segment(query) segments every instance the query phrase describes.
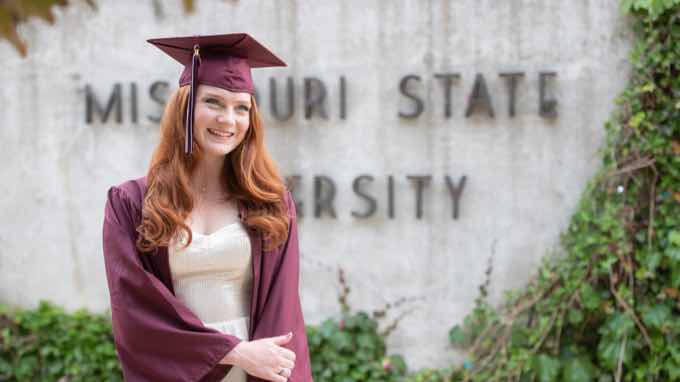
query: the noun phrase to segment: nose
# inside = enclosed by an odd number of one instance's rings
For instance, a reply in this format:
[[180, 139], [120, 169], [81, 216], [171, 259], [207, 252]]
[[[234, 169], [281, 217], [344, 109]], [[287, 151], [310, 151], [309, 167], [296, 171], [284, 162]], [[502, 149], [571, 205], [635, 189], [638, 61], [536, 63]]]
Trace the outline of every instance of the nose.
[[224, 124], [231, 125], [235, 124], [235, 114], [233, 110], [228, 108], [229, 109], [224, 110], [224, 112], [218, 114], [217, 118], [217, 122], [221, 124]]

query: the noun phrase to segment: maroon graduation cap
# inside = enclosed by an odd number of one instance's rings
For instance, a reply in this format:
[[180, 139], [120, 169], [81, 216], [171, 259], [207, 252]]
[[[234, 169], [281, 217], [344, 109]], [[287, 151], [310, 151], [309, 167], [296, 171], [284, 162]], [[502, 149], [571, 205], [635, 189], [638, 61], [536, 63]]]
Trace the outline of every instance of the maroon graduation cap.
[[199, 83], [219, 87], [234, 92], [246, 92], [254, 95], [254, 87], [251, 74], [251, 68], [286, 66], [284, 62], [246, 33], [235, 33], [218, 35], [157, 38], [147, 40], [183, 65], [184, 69], [179, 80], [179, 86], [190, 84], [190, 89], [185, 126], [186, 132], [185, 153], [192, 154], [194, 108], [196, 87]]

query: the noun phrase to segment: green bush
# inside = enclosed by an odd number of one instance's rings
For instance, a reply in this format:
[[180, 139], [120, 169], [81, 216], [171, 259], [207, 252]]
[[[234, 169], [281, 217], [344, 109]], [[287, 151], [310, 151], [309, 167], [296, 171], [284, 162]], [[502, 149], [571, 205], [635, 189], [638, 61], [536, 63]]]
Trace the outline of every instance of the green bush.
[[[122, 381], [122, 376], [115, 351], [109, 315], [88, 314], [84, 309], [70, 314], [48, 302], [42, 300], [36, 309], [23, 309], [11, 311], [6, 307], [0, 307], [0, 381]], [[396, 322], [384, 332], [378, 332], [378, 321], [364, 312], [350, 313], [349, 308], [345, 303], [349, 288], [345, 286], [344, 293], [340, 298], [344, 308], [340, 320], [329, 319], [318, 325], [310, 325], [306, 327], [314, 377], [316, 382], [371, 381], [397, 382], [406, 375], [406, 366], [402, 357], [397, 355], [386, 356], [385, 338], [396, 326]], [[345, 280], [340, 271], [342, 284]]]
[[4, 306], [0, 312], [0, 380], [5, 381], [122, 381], [122, 376], [114, 347], [110, 321], [106, 316], [90, 314], [83, 309], [67, 315], [64, 310], [42, 300], [36, 309], [11, 311]]
[[388, 310], [401, 304], [403, 299], [393, 304], [388, 303], [383, 309], [379, 309], [370, 314], [360, 311], [354, 313], [348, 303], [348, 297], [351, 290], [346, 281], [344, 270], [340, 268], [338, 274], [338, 281], [341, 287], [338, 301], [341, 308], [341, 316], [339, 320], [327, 319], [317, 326], [307, 326], [307, 333], [313, 376], [315, 382], [348, 382], [361, 381], [394, 382], [402, 380], [406, 374], [407, 368], [403, 358], [399, 355], [387, 355], [385, 341], [388, 336], [397, 326], [404, 314], [400, 316], [380, 332], [378, 328], [378, 319], [386, 317]]
[[377, 321], [364, 312], [359, 312], [355, 314], [344, 314], [340, 320], [327, 319], [318, 326], [307, 326], [307, 332], [314, 380], [318, 382], [387, 381], [398, 381], [406, 374], [406, 366], [402, 357], [397, 355], [387, 356], [384, 336], [379, 333]]

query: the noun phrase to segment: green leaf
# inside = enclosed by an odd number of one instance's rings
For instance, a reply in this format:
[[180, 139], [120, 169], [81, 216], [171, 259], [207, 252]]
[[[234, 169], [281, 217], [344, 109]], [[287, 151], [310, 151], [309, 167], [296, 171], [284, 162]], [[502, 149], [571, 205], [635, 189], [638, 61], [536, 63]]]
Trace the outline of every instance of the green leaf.
[[568, 318], [569, 322], [573, 324], [577, 324], [581, 322], [583, 319], [583, 314], [581, 310], [575, 309], [571, 309], [568, 314]]
[[645, 119], [646, 115], [644, 112], [638, 112], [630, 119], [629, 123], [632, 128], [638, 128], [642, 123]]
[[646, 326], [657, 328], [661, 328], [667, 320], [670, 320], [671, 314], [671, 308], [663, 304], [659, 304], [644, 310], [642, 314], [642, 319]]
[[652, 82], [648, 82], [640, 88], [641, 91], [646, 93], [651, 92], [653, 92], [656, 88], [655, 84]]
[[670, 283], [671, 287], [676, 288], [680, 288], [680, 262], [676, 263], [674, 263], [671, 267], [671, 276]]
[[567, 361], [566, 361], [563, 372], [562, 379], [563, 382], [589, 382], [594, 380], [594, 367], [590, 361], [584, 358], [581, 357], [577, 358], [573, 358]]
[[363, 334], [358, 335], [357, 338], [357, 342], [360, 347], [368, 349], [372, 349], [375, 347], [375, 343], [372, 336], [367, 334], [361, 333]]
[[669, 243], [674, 246], [680, 247], [680, 231], [676, 230], [673, 230], [669, 232], [668, 239]]
[[580, 291], [581, 300], [584, 306], [588, 309], [593, 310], [599, 307], [601, 300], [600, 298], [590, 284], [585, 284], [581, 286]]
[[537, 375], [540, 382], [552, 382], [557, 380], [557, 377], [560, 371], [560, 361], [545, 354], [541, 354], [534, 358], [534, 364], [533, 368]]
[[617, 313], [609, 317], [609, 319], [603, 323], [599, 332], [604, 336], [614, 337], [618, 339], [622, 338], [630, 333], [634, 327], [635, 324], [628, 314], [621, 312], [617, 312]]
[[450, 343], [451, 343], [458, 346], [462, 346], [466, 341], [466, 337], [463, 330], [459, 325], [455, 325], [454, 327], [450, 329], [449, 334], [449, 339]]
[[621, 348], [622, 341], [615, 338], [603, 337], [600, 341], [598, 345], [597, 350], [598, 357], [607, 367], [612, 368], [616, 365], [618, 360]]

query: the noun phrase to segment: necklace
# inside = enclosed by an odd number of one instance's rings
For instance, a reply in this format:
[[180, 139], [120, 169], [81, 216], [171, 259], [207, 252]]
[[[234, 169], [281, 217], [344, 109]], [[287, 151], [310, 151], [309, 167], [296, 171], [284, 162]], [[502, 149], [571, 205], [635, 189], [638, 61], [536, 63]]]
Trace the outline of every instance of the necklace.
[[[226, 194], [222, 187], [219, 187], [219, 191], [216, 191], [221, 195], [218, 197], [207, 197], [207, 183], [200, 182], [204, 184], [198, 186], [198, 193], [199, 200], [209, 202], [215, 202], [220, 203], [225, 202], [230, 200], [231, 198], [225, 195]], [[203, 175], [197, 178], [199, 179], [206, 179], [204, 171], [199, 169]]]
[[222, 193], [222, 195], [218, 197], [207, 197], [206, 193], [207, 191], [207, 186], [202, 186], [200, 189], [199, 197], [201, 201], [212, 202], [216, 202], [220, 203], [227, 202], [231, 200], [231, 198]]

